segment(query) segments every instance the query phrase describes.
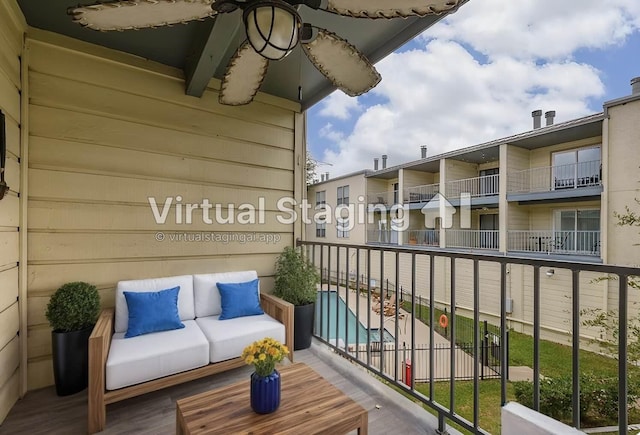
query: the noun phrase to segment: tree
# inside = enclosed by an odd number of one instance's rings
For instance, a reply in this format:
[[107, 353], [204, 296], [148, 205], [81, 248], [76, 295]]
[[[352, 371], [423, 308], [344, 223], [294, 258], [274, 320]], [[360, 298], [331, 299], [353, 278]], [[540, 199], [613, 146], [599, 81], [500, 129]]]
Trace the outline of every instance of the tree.
[[317, 160], [313, 158], [311, 154], [307, 151], [306, 158], [306, 182], [308, 186], [314, 183], [317, 178], [316, 170], [318, 165]]

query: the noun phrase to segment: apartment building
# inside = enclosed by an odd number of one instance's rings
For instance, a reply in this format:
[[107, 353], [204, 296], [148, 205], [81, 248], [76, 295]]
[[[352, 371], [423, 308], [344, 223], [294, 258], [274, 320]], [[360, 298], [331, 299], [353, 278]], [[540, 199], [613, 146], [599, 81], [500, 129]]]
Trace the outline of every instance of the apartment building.
[[[533, 111], [533, 130], [436, 156], [427, 156], [425, 146], [420, 151], [420, 159], [391, 167], [373, 165], [374, 169], [315, 184], [308, 188], [309, 199], [321, 192], [339, 196], [339, 189], [360, 193], [364, 187], [366, 194], [366, 218], [355, 216], [365, 229], [353, 230], [348, 238], [339, 238], [338, 243], [398, 246], [409, 249], [456, 250], [467, 252], [624, 265], [640, 265], [637, 229], [619, 226], [614, 214], [634, 205], [640, 183], [640, 81], [634, 78], [631, 95], [605, 103], [603, 112], [561, 123], [554, 123], [556, 112]], [[545, 270], [541, 283], [543, 298], [542, 326], [548, 337], [563, 341], [570, 327], [566, 319], [571, 307], [571, 273], [567, 270]], [[373, 276], [408, 290], [414, 278], [419, 294], [429, 295], [429, 264], [418, 264], [412, 278], [411, 254], [401, 254], [400, 259], [375, 257], [357, 264], [362, 271], [369, 267]], [[508, 277], [508, 303], [511, 327], [526, 332], [532, 323], [532, 268], [511, 266]], [[581, 308], [607, 310], [617, 308], [616, 285], [595, 275], [581, 274]], [[499, 271], [495, 265], [480, 269], [481, 311], [487, 320], [499, 319]], [[473, 280], [471, 267], [463, 267], [456, 268], [457, 310], [472, 310]], [[437, 306], [448, 307], [451, 275], [443, 257], [432, 266], [441, 269], [434, 282]], [[307, 240], [335, 242], [339, 231], [328, 223], [321, 233], [307, 226]], [[346, 272], [348, 255], [330, 260]], [[351, 259], [349, 273], [354, 276], [357, 263]], [[591, 338], [597, 334], [585, 327], [583, 334]], [[327, 200], [328, 207], [338, 204]]]

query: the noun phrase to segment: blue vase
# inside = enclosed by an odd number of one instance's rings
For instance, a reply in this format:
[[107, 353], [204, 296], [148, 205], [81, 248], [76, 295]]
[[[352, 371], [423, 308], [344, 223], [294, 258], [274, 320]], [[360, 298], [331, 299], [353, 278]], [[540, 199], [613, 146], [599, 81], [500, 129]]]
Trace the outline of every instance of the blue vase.
[[281, 388], [281, 381], [279, 372], [275, 369], [270, 375], [263, 377], [254, 372], [251, 376], [251, 386], [250, 390], [251, 406], [256, 413], [263, 414], [268, 414], [277, 410], [280, 404]]

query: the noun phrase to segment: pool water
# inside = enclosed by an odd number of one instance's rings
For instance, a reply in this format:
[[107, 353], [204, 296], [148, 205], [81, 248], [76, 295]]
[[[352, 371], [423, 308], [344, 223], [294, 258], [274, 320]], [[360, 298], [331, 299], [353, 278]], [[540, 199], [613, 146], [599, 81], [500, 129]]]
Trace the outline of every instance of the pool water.
[[[315, 328], [316, 334], [331, 342], [335, 343], [337, 338], [338, 342], [350, 344], [356, 344], [356, 331], [358, 335], [357, 339], [360, 344], [367, 343], [367, 333], [372, 343], [380, 340], [380, 333], [379, 328], [372, 328], [368, 331], [362, 323], [358, 321], [355, 315], [346, 305], [342, 298], [339, 297], [335, 291], [328, 292], [323, 291], [318, 293], [316, 305]], [[385, 328], [383, 334], [384, 342], [395, 342], [393, 335]]]

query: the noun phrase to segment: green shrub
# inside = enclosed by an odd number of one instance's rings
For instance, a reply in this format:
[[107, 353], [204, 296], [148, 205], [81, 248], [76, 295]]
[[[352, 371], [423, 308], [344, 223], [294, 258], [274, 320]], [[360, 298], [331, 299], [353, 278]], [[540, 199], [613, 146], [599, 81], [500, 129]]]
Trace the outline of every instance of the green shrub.
[[93, 285], [83, 282], [73, 282], [65, 284], [58, 289], [51, 298], [47, 306], [46, 312], [46, 316], [53, 330], [57, 332], [65, 332], [81, 330], [90, 327], [96, 323], [100, 310], [100, 300], [97, 288]]
[[295, 305], [304, 305], [315, 302], [317, 298], [317, 285], [319, 281], [319, 275], [314, 266], [303, 256], [301, 251], [291, 247], [286, 247], [276, 261], [276, 271], [274, 294], [279, 297]]
[[[600, 379], [592, 374], [580, 374], [580, 410], [582, 423], [608, 424], [617, 421], [618, 411], [618, 378], [612, 378]], [[553, 378], [547, 378], [540, 381], [540, 412], [555, 419], [570, 423], [572, 415], [572, 378], [569, 374]], [[533, 409], [533, 383], [524, 381], [514, 383], [515, 396], [518, 402]], [[637, 382], [630, 379], [628, 387], [628, 408], [636, 408], [640, 390]]]

